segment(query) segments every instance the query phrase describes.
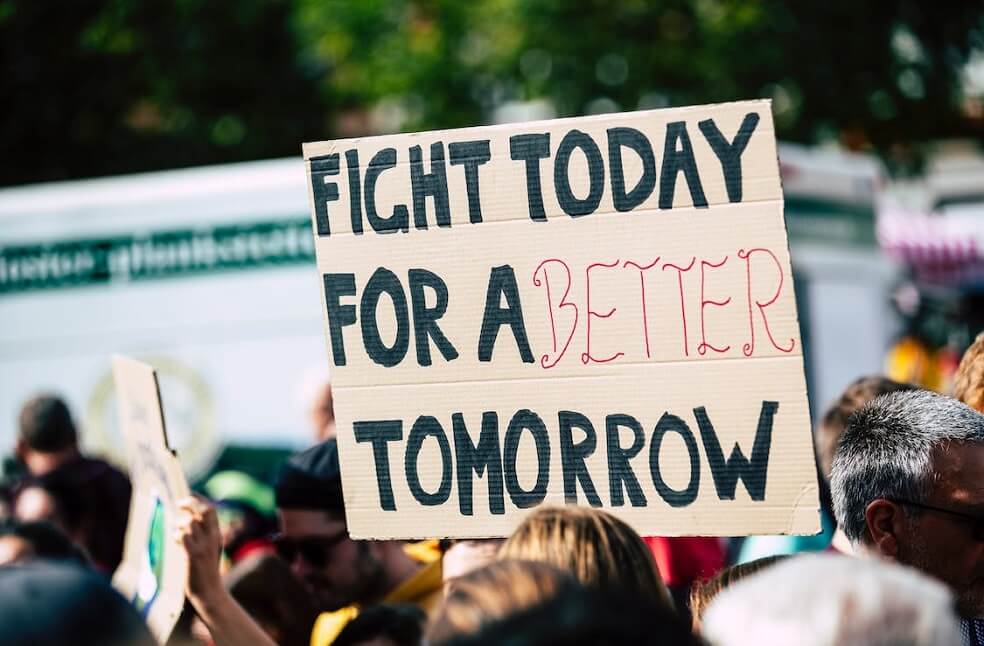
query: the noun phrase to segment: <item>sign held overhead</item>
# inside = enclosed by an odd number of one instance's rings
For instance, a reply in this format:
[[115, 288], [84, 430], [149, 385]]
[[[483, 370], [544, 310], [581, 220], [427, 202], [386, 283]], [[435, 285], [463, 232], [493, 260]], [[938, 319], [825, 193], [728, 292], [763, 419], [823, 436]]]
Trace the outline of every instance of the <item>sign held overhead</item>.
[[324, 318], [330, 355], [349, 532], [356, 538], [476, 537], [508, 535], [526, 509], [544, 503], [571, 503], [606, 508], [648, 535], [734, 535], [756, 533], [814, 533], [819, 529], [817, 484], [770, 103], [757, 101], [487, 127], [305, 144]]
[[126, 447], [132, 491], [123, 560], [113, 576], [113, 585], [130, 601], [145, 620], [159, 643], [166, 642], [184, 606], [188, 561], [184, 547], [174, 540], [178, 510], [176, 502], [191, 495], [180, 464], [168, 444], [157, 376], [152, 366], [118, 355], [112, 359], [120, 426]]

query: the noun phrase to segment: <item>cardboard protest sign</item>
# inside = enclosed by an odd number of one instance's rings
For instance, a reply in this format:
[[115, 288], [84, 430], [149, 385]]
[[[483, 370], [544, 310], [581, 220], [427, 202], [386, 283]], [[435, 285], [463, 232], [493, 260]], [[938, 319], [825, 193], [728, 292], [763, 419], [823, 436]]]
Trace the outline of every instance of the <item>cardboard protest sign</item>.
[[545, 503], [590, 505], [612, 511], [645, 535], [738, 535], [754, 533], [814, 533], [819, 530], [818, 491], [770, 103], [759, 101], [315, 143], [304, 145], [333, 388], [349, 533], [357, 538], [474, 537], [507, 535], [529, 508]]
[[113, 360], [113, 371], [116, 384], [119, 421], [127, 452], [132, 493], [123, 559], [113, 578], [113, 584], [138, 610], [159, 642], [164, 643], [170, 634], [184, 606], [184, 592], [188, 569], [187, 557], [183, 547], [173, 539], [176, 529], [177, 501], [189, 495], [189, 489], [178, 459], [168, 446], [157, 377], [152, 367], [126, 357], [116, 356]]

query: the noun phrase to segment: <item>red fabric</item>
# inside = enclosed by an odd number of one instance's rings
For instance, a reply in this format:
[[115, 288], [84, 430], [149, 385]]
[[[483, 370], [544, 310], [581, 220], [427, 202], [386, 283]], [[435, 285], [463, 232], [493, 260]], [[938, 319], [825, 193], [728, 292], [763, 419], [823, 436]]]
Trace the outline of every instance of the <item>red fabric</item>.
[[726, 561], [725, 548], [719, 538], [707, 537], [643, 537], [654, 557], [662, 578], [667, 585], [675, 587], [681, 586], [688, 587], [695, 581], [708, 579], [724, 568]]

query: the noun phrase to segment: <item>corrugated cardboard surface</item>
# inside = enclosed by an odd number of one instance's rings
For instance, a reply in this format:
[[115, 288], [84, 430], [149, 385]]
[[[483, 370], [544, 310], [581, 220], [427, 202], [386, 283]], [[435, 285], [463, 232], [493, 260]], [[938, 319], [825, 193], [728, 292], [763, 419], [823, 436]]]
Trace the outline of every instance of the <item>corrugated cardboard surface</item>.
[[177, 458], [168, 446], [156, 373], [151, 366], [123, 356], [115, 356], [113, 362], [120, 426], [126, 444], [132, 493], [123, 560], [113, 577], [113, 584], [131, 603], [135, 598], [142, 571], [146, 566], [151, 518], [157, 498], [163, 504], [165, 524], [163, 550], [163, 572], [158, 584], [159, 593], [151, 604], [145, 618], [156, 639], [162, 644], [167, 640], [184, 606], [184, 592], [188, 568], [187, 557], [183, 547], [173, 540], [176, 529], [177, 501], [189, 495], [189, 489]]
[[[333, 366], [333, 387], [349, 529], [354, 537], [390, 538], [506, 536], [526, 511], [515, 506], [506, 493], [504, 514], [489, 513], [487, 476], [473, 478], [473, 510], [469, 516], [460, 512], [456, 464], [452, 464], [451, 490], [444, 504], [424, 506], [411, 495], [405, 468], [406, 439], [418, 416], [435, 416], [448, 438], [453, 461], [452, 413], [462, 413], [473, 442], [478, 441], [483, 411], [497, 412], [500, 441], [513, 414], [527, 408], [543, 419], [550, 439], [549, 483], [544, 503], [564, 503], [563, 469], [558, 434], [558, 411], [576, 411], [591, 419], [598, 445], [585, 463], [603, 506], [628, 521], [642, 534], [693, 535], [817, 532], [817, 490], [799, 336], [771, 116], [768, 102], [746, 102], [523, 124], [306, 144], [305, 159], [339, 153], [339, 174], [325, 179], [336, 184], [339, 199], [328, 204], [331, 235], [317, 237], [318, 270], [323, 274], [354, 273], [357, 294], [340, 299], [356, 306], [358, 322], [342, 329], [347, 364]], [[394, 343], [398, 314], [406, 317], [410, 335], [406, 357], [396, 366], [380, 366], [366, 352], [360, 331], [362, 290], [379, 266], [394, 272], [409, 303], [408, 270], [420, 268], [438, 274], [447, 286], [449, 307], [438, 323], [459, 356], [448, 362], [431, 342], [432, 365], [418, 366], [412, 316], [383, 294], [375, 315], [384, 344]], [[428, 229], [413, 228], [408, 148], [421, 145], [425, 171], [431, 171], [429, 147], [440, 140], [447, 163], [449, 142], [490, 141], [491, 160], [478, 168], [483, 221], [471, 224], [463, 168], [446, 164], [451, 227], [436, 226], [433, 199], [426, 199]], [[740, 480], [733, 499], [722, 499], [716, 490], [694, 409], [704, 407], [727, 458], [736, 442], [749, 457], [763, 402], [776, 402], [764, 500], [753, 500]], [[700, 448], [698, 496], [686, 506], [670, 507], [656, 491], [650, 469], [650, 440], [656, 423], [667, 412], [684, 420]], [[553, 165], [562, 137], [574, 128], [590, 135], [604, 156], [604, 193], [595, 213], [569, 217], [557, 202]], [[657, 183], [651, 196], [628, 213], [613, 208], [606, 130], [616, 127], [636, 128], [650, 140], [656, 161]], [[380, 214], [387, 217], [398, 203], [410, 207], [410, 231], [379, 234], [366, 223], [362, 235], [351, 232], [345, 151], [358, 150], [362, 174], [375, 152], [395, 147], [398, 164], [379, 175], [375, 199]], [[501, 326], [490, 362], [479, 360], [478, 348], [491, 269], [507, 265], [514, 273], [534, 362], [522, 362], [510, 326]], [[644, 427], [646, 444], [630, 463], [645, 496], [645, 505], [612, 507], [607, 462], [605, 418], [620, 413], [631, 415]], [[667, 123], [685, 121], [708, 207], [695, 209], [683, 172], [677, 175], [672, 210], [657, 208]], [[697, 124], [711, 118], [729, 142], [747, 114], [755, 112], [760, 119], [741, 158], [742, 199], [730, 202], [721, 165]], [[354, 421], [402, 420], [402, 439], [388, 444], [395, 510], [382, 510], [372, 445], [354, 441]], [[526, 164], [510, 158], [509, 137], [525, 133], [550, 133], [550, 157], [540, 161], [545, 222], [530, 219]], [[659, 474], [672, 489], [685, 489], [691, 478], [691, 457], [679, 434], [668, 433], [658, 454]], [[439, 492], [443, 470], [438, 441], [426, 439], [416, 460], [422, 489]], [[520, 443], [515, 473], [522, 487], [530, 490], [537, 477], [537, 455], [529, 432]], [[575, 150], [567, 173], [576, 198], [589, 193], [586, 156]], [[622, 150], [626, 187], [631, 191], [642, 171], [638, 155]], [[578, 504], [587, 504], [579, 482]], [[627, 430], [621, 446], [632, 443]], [[585, 435], [575, 428], [575, 443]]]

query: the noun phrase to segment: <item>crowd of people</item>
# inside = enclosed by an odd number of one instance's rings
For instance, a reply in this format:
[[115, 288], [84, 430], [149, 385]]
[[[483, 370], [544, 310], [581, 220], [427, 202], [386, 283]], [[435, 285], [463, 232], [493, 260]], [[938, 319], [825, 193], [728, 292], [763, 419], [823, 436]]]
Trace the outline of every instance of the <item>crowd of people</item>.
[[[168, 643], [228, 646], [294, 645], [640, 644], [741, 646], [754, 644], [857, 645], [984, 645], [984, 333], [963, 356], [953, 394], [942, 395], [873, 375], [854, 381], [820, 419], [815, 434], [823, 532], [813, 537], [683, 538], [642, 537], [616, 516], [596, 508], [543, 506], [530, 511], [506, 539], [403, 541], [357, 541], [348, 536], [330, 390], [319, 400], [314, 416], [321, 440], [288, 458], [271, 484], [238, 472], [215, 473], [196, 496], [181, 501], [177, 536], [189, 560], [185, 611]], [[83, 456], [69, 410], [58, 397], [43, 394], [24, 404], [15, 452], [26, 473], [5, 487], [0, 516], [0, 641], [5, 644], [154, 644], [139, 614], [109, 585], [109, 576], [120, 562], [131, 490], [126, 476], [102, 460]]]

